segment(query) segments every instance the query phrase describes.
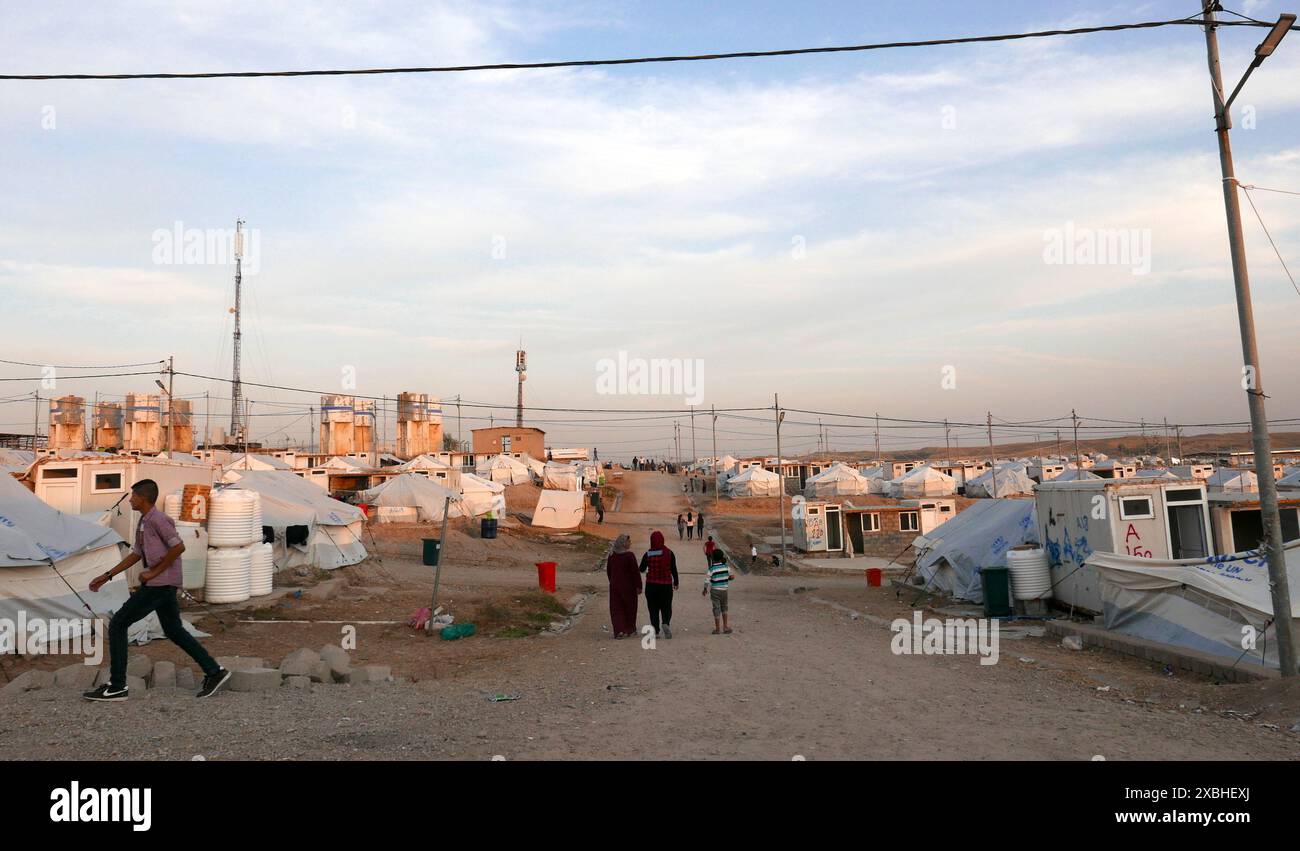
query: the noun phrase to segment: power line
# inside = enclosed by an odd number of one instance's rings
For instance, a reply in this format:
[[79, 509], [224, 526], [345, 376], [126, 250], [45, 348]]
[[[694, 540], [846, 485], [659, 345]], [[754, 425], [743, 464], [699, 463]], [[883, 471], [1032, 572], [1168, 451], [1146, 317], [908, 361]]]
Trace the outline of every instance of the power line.
[[1252, 210], [1255, 214], [1270, 244], [1273, 248], [1285, 273], [1290, 281], [1297, 294], [1300, 294], [1300, 286], [1298, 286], [1270, 233], [1254, 203], [1249, 190], [1242, 187], [1245, 196]]
[[111, 365], [74, 366], [43, 363], [24, 362], [11, 360], [0, 359], [0, 363], [13, 365], [37, 367], [46, 367], [60, 369], [119, 369], [150, 366], [160, 366], [166, 359], [161, 359], [151, 362]]
[[[264, 71], [168, 72], [100, 74], [2, 74], [0, 80], [34, 81], [55, 80], [213, 79], [224, 78], [298, 77], [447, 73], [458, 73], [501, 70], [526, 70], [726, 60], [860, 52], [889, 49], [931, 47], [995, 42], [1156, 28], [1179, 25], [1203, 25], [1198, 15], [1179, 19], [1003, 34], [889, 42], [838, 46], [683, 55], [670, 55], [606, 59], [480, 64], [470, 65]], [[1216, 26], [1274, 26], [1268, 22], [1244, 21], [1218, 21]]]
[[[130, 372], [128, 373], [120, 373], [98, 374], [67, 376], [59, 376], [57, 380], [64, 381], [68, 381], [91, 378], [113, 378], [146, 375], [158, 375], [162, 372]], [[47, 380], [48, 376], [38, 376], [34, 377], [0, 377], [0, 381], [40, 381]]]

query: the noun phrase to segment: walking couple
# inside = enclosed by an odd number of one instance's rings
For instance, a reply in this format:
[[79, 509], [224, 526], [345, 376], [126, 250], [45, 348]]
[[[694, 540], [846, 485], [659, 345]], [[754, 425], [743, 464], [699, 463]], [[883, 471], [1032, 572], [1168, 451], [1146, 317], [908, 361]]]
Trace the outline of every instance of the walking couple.
[[610, 612], [613, 631], [616, 639], [635, 634], [639, 595], [644, 592], [652, 626], [656, 636], [672, 639], [671, 625], [673, 593], [679, 586], [679, 577], [674, 553], [665, 546], [663, 532], [655, 531], [651, 533], [650, 548], [641, 558], [639, 563], [630, 550], [631, 543], [628, 534], [620, 535], [614, 543], [613, 552], [607, 562], [607, 573], [610, 583]]

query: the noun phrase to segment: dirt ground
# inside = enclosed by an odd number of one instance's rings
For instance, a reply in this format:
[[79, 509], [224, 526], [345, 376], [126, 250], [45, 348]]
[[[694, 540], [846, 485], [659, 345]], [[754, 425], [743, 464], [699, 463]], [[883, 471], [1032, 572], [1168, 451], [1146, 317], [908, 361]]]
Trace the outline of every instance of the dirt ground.
[[[485, 631], [457, 642], [428, 637], [405, 626], [407, 617], [432, 597], [432, 569], [419, 563], [419, 546], [431, 527], [378, 527], [372, 558], [330, 576], [347, 581], [330, 599], [314, 577], [279, 603], [219, 614], [229, 627], [201, 618], [213, 654], [259, 656], [273, 663], [292, 649], [338, 642], [344, 625], [356, 626], [358, 661], [387, 665], [405, 682], [364, 686], [324, 685], [254, 694], [224, 692], [208, 702], [177, 691], [150, 690], [122, 704], [91, 704], [64, 690], [44, 689], [6, 698], [0, 717], [0, 759], [191, 759], [349, 759], [362, 758], [551, 759], [884, 758], [1171, 759], [1294, 759], [1300, 755], [1300, 736], [1288, 731], [1300, 718], [1300, 693], [1292, 685], [1219, 685], [1099, 650], [1072, 652], [1045, 638], [1002, 638], [998, 664], [984, 666], [973, 656], [899, 656], [890, 651], [889, 619], [912, 615], [910, 592], [866, 587], [861, 577], [752, 574], [739, 577], [730, 591], [734, 634], [713, 636], [708, 599], [702, 595], [704, 558], [699, 541], [678, 542], [670, 525], [686, 504], [678, 476], [628, 472], [622, 480], [622, 504], [594, 529], [559, 535], [506, 524], [497, 540], [481, 540], [467, 523], [448, 536], [438, 601], [460, 621], [480, 619]], [[683, 578], [674, 603], [674, 639], [614, 641], [610, 638], [605, 577], [599, 565], [609, 537], [627, 531], [640, 554], [655, 527], [667, 533]], [[557, 600], [563, 604], [586, 594], [583, 612], [560, 634], [537, 630], [557, 612], [537, 598], [535, 560], [559, 563]], [[185, 663], [176, 648], [161, 640], [131, 652]], [[8, 659], [7, 671], [57, 664]], [[738, 519], [725, 517], [718, 533], [725, 539]]]

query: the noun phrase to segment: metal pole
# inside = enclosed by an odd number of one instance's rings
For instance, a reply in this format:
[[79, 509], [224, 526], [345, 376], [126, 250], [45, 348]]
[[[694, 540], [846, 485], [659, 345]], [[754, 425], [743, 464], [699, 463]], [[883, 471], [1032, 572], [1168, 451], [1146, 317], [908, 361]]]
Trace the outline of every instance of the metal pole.
[[167, 425], [166, 446], [169, 458], [173, 449], [173, 435], [175, 423], [174, 390], [174, 357], [169, 355], [168, 364], [167, 417]]
[[1163, 421], [1165, 436], [1165, 461], [1167, 465], [1172, 465], [1172, 456], [1170, 450], [1170, 438], [1167, 417]]
[[782, 464], [780, 433], [780, 427], [783, 418], [779, 406], [779, 394], [774, 394], [774, 408], [776, 427], [777, 459], [777, 470], [779, 486], [779, 512], [781, 523], [781, 566], [784, 567], [786, 563], [786, 531], [784, 511], [785, 481]]
[[716, 442], [716, 425], [717, 417], [715, 407], [711, 405], [712, 421], [712, 451], [714, 460], [713, 464], [715, 475], [715, 508], [717, 507], [719, 500], [718, 488], [719, 482], [718, 456]]
[[992, 496], [996, 498], [996, 459], [993, 442], [992, 433], [992, 421], [991, 412], [988, 412], [988, 417], [987, 421], [989, 449], [991, 462], [992, 486]]
[[431, 635], [434, 614], [436, 610], [443, 558], [447, 535], [447, 530], [449, 515], [450, 496], [444, 498], [444, 514], [439, 541], [437, 565], [435, 567], [435, 579], [432, 596], [429, 619], [426, 625], [426, 633]]
[[699, 457], [696, 449], [695, 428], [695, 415], [694, 404], [691, 407], [691, 428], [692, 460], [693, 463], [697, 462]]
[[1081, 461], [1081, 456], [1079, 452], [1078, 433], [1078, 418], [1073, 408], [1071, 414], [1073, 425], [1073, 433], [1074, 451], [1077, 470], [1082, 470]]
[[878, 467], [882, 466], [879, 433], [879, 415], [877, 411], [875, 415], [875, 439], [876, 459]]
[[1224, 105], [1213, 0], [1206, 0], [1203, 9], [1208, 64], [1212, 85], [1227, 223], [1244, 363], [1243, 383], [1249, 407], [1256, 474], [1258, 478], [1261, 513], [1264, 530], [1263, 548], [1268, 565], [1281, 677], [1296, 676], [1296, 657], [1292, 631], [1291, 606], [1276, 486], [1272, 473], [1272, 454], [1265, 407], [1265, 399], [1245, 253], [1238, 193], [1229, 135], [1230, 117]]
[[944, 423], [945, 433], [945, 441], [947, 464], [951, 475], [952, 462], [952, 458], [950, 440], [950, 433], [948, 421], [945, 417]]
[[41, 408], [40, 403], [39, 391], [34, 391], [33, 394], [35, 406], [34, 417], [34, 425], [32, 441], [32, 449], [34, 453], [37, 449], [39, 430], [39, 421]]

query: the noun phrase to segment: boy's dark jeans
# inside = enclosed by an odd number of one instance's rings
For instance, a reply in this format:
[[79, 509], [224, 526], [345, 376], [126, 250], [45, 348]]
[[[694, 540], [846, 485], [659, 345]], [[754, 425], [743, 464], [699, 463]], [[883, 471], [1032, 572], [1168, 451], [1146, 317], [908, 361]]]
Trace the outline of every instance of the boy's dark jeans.
[[126, 685], [128, 627], [156, 611], [166, 637], [182, 649], [199, 664], [205, 676], [216, 673], [219, 669], [218, 664], [193, 636], [185, 629], [180, 618], [176, 586], [141, 586], [111, 618], [109, 625], [110, 660], [110, 684], [115, 690]]

